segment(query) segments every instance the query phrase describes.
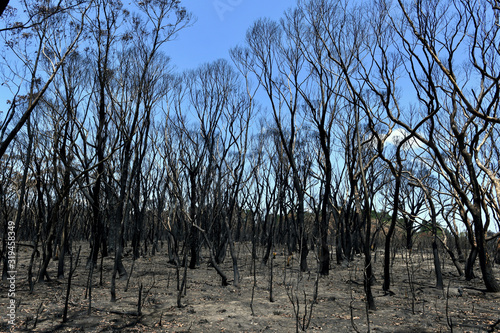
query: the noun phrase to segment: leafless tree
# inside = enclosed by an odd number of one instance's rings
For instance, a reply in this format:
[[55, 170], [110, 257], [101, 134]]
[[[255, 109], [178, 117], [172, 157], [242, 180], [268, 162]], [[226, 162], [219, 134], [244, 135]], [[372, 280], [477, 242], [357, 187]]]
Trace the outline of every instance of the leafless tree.
[[300, 103], [301, 99], [298, 87], [303, 80], [301, 76], [302, 67], [304, 62], [300, 49], [300, 44], [293, 40], [284, 38], [282, 26], [275, 22], [261, 18], [247, 31], [246, 47], [237, 53], [250, 56], [235, 59], [243, 66], [249, 70], [257, 79], [258, 84], [265, 92], [269, 100], [275, 123], [275, 129], [287, 158], [291, 170], [293, 187], [297, 197], [297, 223], [299, 236], [301, 271], [307, 271], [308, 240], [304, 228], [306, 179], [301, 171], [297, 154], [298, 130], [303, 124], [303, 120], [300, 114], [301, 108]]
[[[3, 39], [7, 46], [7, 50], [2, 54], [3, 63], [9, 71], [6, 78], [9, 82], [8, 87], [12, 94], [10, 101], [10, 106], [0, 126], [0, 156], [3, 156], [8, 146], [27, 121], [56, 76], [67, 57], [74, 52], [81, 38], [85, 21], [85, 16], [92, 3], [81, 3], [77, 2], [71, 6], [71, 10], [60, 10], [57, 2], [48, 1], [34, 2], [22, 1], [24, 12], [28, 15], [26, 19], [27, 23], [9, 22], [9, 26], [1, 31]], [[48, 62], [50, 70], [45, 72], [41, 68], [41, 62]], [[25, 82], [28, 82], [28, 90], [24, 92]], [[22, 103], [25, 99], [29, 103]], [[15, 18], [8, 17], [9, 21]]]
[[[414, 127], [397, 119], [393, 119], [427, 146], [459, 198], [464, 204], [473, 223], [475, 240], [483, 279], [488, 291], [500, 291], [500, 286], [493, 273], [486, 245], [486, 233], [490, 224], [489, 219], [484, 217], [485, 195], [481, 180], [488, 176], [487, 170], [481, 168], [485, 163], [484, 144], [488, 139], [493, 128], [500, 120], [497, 113], [498, 105], [499, 78], [493, 68], [498, 60], [498, 54], [496, 39], [498, 28], [490, 4], [481, 2], [451, 1], [436, 3], [423, 0], [410, 5], [402, 0], [392, 7], [384, 3], [383, 7], [390, 12], [390, 21], [397, 35], [399, 53], [404, 55], [407, 70], [417, 95], [422, 114], [427, 117], [427, 127], [425, 132], [416, 132]], [[463, 173], [458, 174], [449, 166], [448, 159], [463, 161]], [[457, 150], [451, 151], [444, 146], [440, 138], [449, 135], [455, 140], [453, 146]], [[465, 190], [461, 183], [461, 175], [466, 175], [469, 186]], [[464, 70], [456, 66], [456, 61], [461, 56]], [[439, 118], [428, 116], [440, 113]], [[474, 87], [477, 82], [481, 88], [478, 90]]]
[[[116, 81], [116, 91], [111, 97], [111, 108], [118, 111], [117, 120], [118, 125], [117, 132], [121, 142], [120, 159], [118, 204], [115, 216], [115, 263], [112, 275], [111, 290], [111, 300], [115, 302], [115, 279], [117, 271], [122, 278], [127, 274], [122, 263], [123, 246], [125, 229], [128, 224], [131, 198], [134, 194], [139, 195], [141, 186], [140, 179], [134, 177], [140, 173], [149, 142], [148, 137], [152, 115], [153, 107], [165, 94], [165, 84], [161, 81], [165, 74], [167, 59], [161, 56], [159, 50], [161, 46], [170, 40], [181, 29], [189, 23], [190, 17], [177, 1], [165, 2], [138, 2], [139, 15], [133, 17], [130, 28], [121, 38], [125, 44], [119, 69], [113, 70]], [[136, 217], [133, 233], [133, 243], [137, 246], [140, 235], [139, 221]], [[136, 208], [136, 214], [140, 214], [140, 209]]]

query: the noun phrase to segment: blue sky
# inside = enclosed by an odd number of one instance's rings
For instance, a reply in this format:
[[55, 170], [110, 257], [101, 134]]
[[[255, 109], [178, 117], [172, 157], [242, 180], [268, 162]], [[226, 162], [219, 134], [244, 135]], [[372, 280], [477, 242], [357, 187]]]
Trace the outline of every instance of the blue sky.
[[[193, 69], [204, 63], [223, 58], [230, 60], [229, 50], [233, 47], [243, 43], [247, 29], [258, 19], [262, 17], [267, 17], [277, 20], [282, 17], [285, 10], [296, 5], [296, 0], [192, 0], [183, 0], [182, 4], [196, 19], [192, 25], [180, 31], [176, 39], [169, 42], [163, 50], [172, 60], [171, 64], [178, 71]], [[5, 104], [5, 100], [11, 98], [11, 94], [8, 90], [0, 88], [0, 110], [5, 112], [8, 108]], [[19, 7], [17, 0], [9, 4], [14, 7]]]
[[184, 0], [183, 4], [197, 19], [193, 25], [179, 32], [177, 39], [168, 43], [164, 51], [172, 58], [172, 63], [178, 70], [193, 69], [201, 64], [221, 58], [229, 59], [229, 49], [244, 42], [246, 31], [254, 21], [262, 17], [267, 17], [278, 20], [286, 9], [295, 6], [296, 0], [193, 0]]

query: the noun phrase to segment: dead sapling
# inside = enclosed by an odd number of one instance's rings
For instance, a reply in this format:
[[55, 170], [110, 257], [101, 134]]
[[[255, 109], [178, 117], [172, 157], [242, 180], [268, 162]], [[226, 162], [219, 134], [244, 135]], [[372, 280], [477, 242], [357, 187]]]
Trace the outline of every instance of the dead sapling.
[[[358, 319], [360, 318], [355, 318], [354, 313], [354, 307], [353, 305], [355, 301], [354, 295], [354, 291], [352, 287], [352, 286], [348, 289], [350, 289], [350, 294], [351, 300], [349, 304], [350, 316], [350, 320], [352, 328], [358, 333], [360, 333], [360, 331], [355, 322], [354, 319]], [[352, 285], [354, 281], [352, 276], [353, 272], [352, 268], [349, 268], [349, 279], [348, 283]], [[355, 271], [357, 271], [357, 267], [355, 267]]]
[[[297, 271], [297, 275], [296, 279], [291, 276], [289, 283], [285, 283], [285, 287], [290, 303], [291, 303], [295, 319], [296, 332], [305, 331], [309, 328], [311, 322], [313, 310], [317, 300], [317, 295], [320, 265], [318, 258], [317, 263], [316, 279], [313, 288], [314, 288], [312, 300], [308, 295], [306, 291], [306, 287], [303, 280], [303, 275], [299, 268]], [[285, 280], [286, 278], [286, 272], [287, 266], [284, 267], [285, 273]], [[293, 266], [289, 269], [293, 272]]]
[[449, 292], [451, 280], [448, 283], [446, 295], [446, 301], [445, 308], [447, 324], [450, 329], [450, 333], [452, 333], [454, 332], [453, 327], [453, 320], [450, 315], [449, 312]]
[[[253, 279], [252, 290], [250, 306], [251, 310], [251, 315], [254, 316], [255, 316], [254, 307], [254, 302], [255, 290], [257, 285], [256, 270], [256, 257], [252, 255], [252, 269]], [[253, 242], [252, 247], [253, 245], [253, 249], [252, 253], [255, 253], [255, 242]]]
[[138, 317], [142, 316], [142, 293], [143, 285], [141, 282], [140, 284], [138, 296], [137, 309], [137, 315]]
[[270, 263], [270, 268], [269, 287], [269, 300], [270, 302], [274, 302], [273, 289], [273, 282], [274, 274], [273, 276], [274, 270], [273, 272], [274, 265], [274, 261], [276, 257], [276, 252], [273, 252]]
[[132, 262], [131, 266], [130, 273], [128, 276], [126, 284], [124, 291], [127, 292], [128, 290], [130, 279], [133, 273], [134, 268], [136, 259], [135, 260], [135, 256], [132, 257]]
[[138, 300], [138, 309], [137, 314], [139, 317], [142, 316], [142, 308], [144, 308], [144, 305], [150, 294], [151, 296], [151, 290], [155, 287], [156, 281], [154, 273], [153, 276], [153, 280], [151, 285], [147, 291], [143, 294], [142, 292], [143, 286], [141, 282], [139, 291]]
[[69, 301], [70, 294], [71, 288], [72, 278], [76, 269], [78, 266], [81, 250], [81, 245], [78, 250], [74, 266], [73, 268], [73, 253], [71, 253], [70, 258], [70, 267], [68, 277], [68, 281], [67, 286], [65, 303], [62, 322], [65, 323], [67, 322], [67, 317]]
[[406, 251], [406, 256], [405, 261], [407, 273], [409, 289], [410, 293], [412, 314], [416, 314], [415, 313], [416, 295], [414, 281], [415, 275], [415, 271], [413, 263], [411, 254], [408, 253], [411, 251]]
[[42, 301], [39, 306], [36, 312], [35, 320], [33, 326], [33, 330], [35, 330], [38, 322], [39, 315], [43, 310], [42, 311], [43, 305], [43, 301]]

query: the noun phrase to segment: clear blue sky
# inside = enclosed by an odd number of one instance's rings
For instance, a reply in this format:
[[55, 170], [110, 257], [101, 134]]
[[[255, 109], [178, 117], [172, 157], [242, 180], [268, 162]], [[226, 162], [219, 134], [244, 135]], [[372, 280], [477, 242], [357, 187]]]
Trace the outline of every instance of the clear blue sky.
[[177, 39], [168, 43], [164, 51], [172, 59], [172, 63], [178, 70], [193, 69], [203, 63], [210, 62], [220, 58], [229, 59], [229, 49], [244, 42], [246, 31], [254, 21], [262, 17], [268, 17], [272, 19], [279, 20], [285, 10], [296, 5], [296, 0], [185, 0], [181, 2], [197, 19], [193, 25], [179, 32]]

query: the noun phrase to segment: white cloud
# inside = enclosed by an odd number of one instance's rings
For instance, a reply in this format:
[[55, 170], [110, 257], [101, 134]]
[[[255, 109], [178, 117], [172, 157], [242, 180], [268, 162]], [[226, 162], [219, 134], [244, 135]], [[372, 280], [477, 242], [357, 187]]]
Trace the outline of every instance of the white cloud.
[[[400, 128], [393, 131], [392, 132], [389, 136], [386, 141], [386, 144], [389, 144], [396, 145], [409, 135], [409, 132], [402, 128]], [[414, 149], [423, 148], [425, 145], [419, 140], [415, 138], [410, 138], [405, 144], [403, 148], [406, 149]]]

